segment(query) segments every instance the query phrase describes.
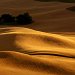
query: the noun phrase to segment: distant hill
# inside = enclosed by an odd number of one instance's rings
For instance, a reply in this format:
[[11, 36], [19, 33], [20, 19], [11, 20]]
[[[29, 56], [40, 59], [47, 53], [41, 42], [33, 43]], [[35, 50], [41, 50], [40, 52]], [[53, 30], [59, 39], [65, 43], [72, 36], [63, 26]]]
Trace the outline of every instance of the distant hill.
[[75, 0], [38, 0], [36, 1], [48, 2], [54, 2], [52, 1], [62, 2], [73, 3], [75, 3]]
[[[74, 10], [73, 12], [70, 10], [65, 9], [73, 6], [75, 6], [75, 3], [65, 3], [62, 1], [66, 1], [64, 0], [50, 0], [48, 1], [53, 1], [55, 2], [44, 2], [44, 0], [38, 0], [39, 1], [35, 0], [3, 0], [1, 1], [0, 2], [0, 15], [3, 14], [7, 13], [11, 13], [14, 17], [15, 14], [16, 16], [23, 13], [27, 11], [28, 12], [29, 12], [31, 16], [32, 16], [34, 21], [35, 21], [34, 24], [28, 25], [24, 27], [30, 28], [41, 31], [50, 32], [74, 32], [75, 30], [75, 14]], [[75, 1], [75, 0], [70, 0], [70, 1], [74, 2], [72, 1]], [[45, 0], [46, 1], [48, 0], [46, 0]], [[67, 1], [69, 0], [66, 0]], [[43, 2], [40, 2], [41, 1]]]

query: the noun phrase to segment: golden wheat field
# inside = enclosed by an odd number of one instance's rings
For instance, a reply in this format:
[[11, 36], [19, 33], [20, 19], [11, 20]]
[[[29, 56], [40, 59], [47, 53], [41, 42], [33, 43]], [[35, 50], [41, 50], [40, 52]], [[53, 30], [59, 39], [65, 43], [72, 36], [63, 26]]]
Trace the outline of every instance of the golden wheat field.
[[68, 10], [66, 9], [75, 5], [75, 3], [60, 2], [56, 1], [50, 2], [43, 2], [39, 0], [35, 1], [37, 0], [0, 0], [0, 14], [6, 13], [10, 13], [14, 15], [17, 15], [24, 12], [28, 11], [33, 18], [34, 22], [34, 23], [27, 25], [19, 25], [15, 26], [7, 25], [0, 25], [0, 75], [75, 75], [75, 12], [73, 11]]

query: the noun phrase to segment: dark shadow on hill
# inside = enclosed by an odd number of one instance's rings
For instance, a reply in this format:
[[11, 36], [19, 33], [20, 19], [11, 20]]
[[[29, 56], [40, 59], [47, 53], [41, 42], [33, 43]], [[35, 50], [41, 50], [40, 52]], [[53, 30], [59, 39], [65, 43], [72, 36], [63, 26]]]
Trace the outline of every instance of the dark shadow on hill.
[[46, 2], [60, 2], [71, 3], [75, 3], [75, 0], [37, 0], [35, 1]]
[[44, 52], [43, 54], [43, 50], [40, 54], [40, 52], [31, 52], [26, 54], [33, 55], [38, 55], [45, 56], [43, 55], [50, 56], [56, 56], [68, 58], [75, 58], [75, 56], [66, 55], [62, 54], [52, 54], [49, 52], [50, 53], [46, 53]]
[[9, 14], [5, 14], [1, 15], [0, 20], [0, 25], [24, 25], [31, 24], [33, 22], [32, 19], [32, 17], [28, 14], [30, 13], [23, 13], [25, 14], [21, 14], [17, 16], [13, 16]]
[[67, 10], [74, 12], [75, 12], [75, 6], [74, 6], [67, 8]]

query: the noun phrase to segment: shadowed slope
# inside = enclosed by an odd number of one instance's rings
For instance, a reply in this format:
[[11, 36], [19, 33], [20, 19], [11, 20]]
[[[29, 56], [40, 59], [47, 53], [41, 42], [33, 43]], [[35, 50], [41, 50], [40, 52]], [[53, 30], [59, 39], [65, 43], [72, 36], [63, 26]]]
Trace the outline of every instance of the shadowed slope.
[[[38, 30], [48, 32], [52, 32], [50, 31], [55, 32], [61, 32], [59, 31], [64, 32], [68, 32], [66, 31], [70, 32], [74, 32], [75, 31], [74, 27], [75, 29], [75, 20], [74, 16], [75, 18], [75, 13], [68, 10], [66, 8], [70, 7], [74, 5], [75, 5], [74, 3], [69, 3], [55, 2], [43, 2], [32, 0], [21, 0], [23, 1], [19, 0], [14, 0], [12, 1], [13, 0], [6, 2], [2, 4], [2, 7], [0, 3], [0, 12], [1, 14], [5, 13], [9, 13], [8, 12], [13, 14], [16, 15], [24, 12], [27, 11], [30, 13], [33, 18], [33, 19], [35, 22], [36, 23], [26, 26], [26, 27]], [[70, 28], [72, 29], [69, 29]]]

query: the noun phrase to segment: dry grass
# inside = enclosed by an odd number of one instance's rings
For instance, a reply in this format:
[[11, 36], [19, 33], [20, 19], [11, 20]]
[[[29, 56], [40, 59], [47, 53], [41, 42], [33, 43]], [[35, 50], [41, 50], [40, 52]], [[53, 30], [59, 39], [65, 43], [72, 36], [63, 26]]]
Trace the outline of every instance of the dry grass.
[[[71, 3], [53, 2], [42, 2], [31, 0], [3, 0], [1, 1], [0, 2], [0, 14], [6, 13], [10, 13], [14, 15], [18, 15], [19, 14], [28, 11], [33, 18], [34, 22], [35, 21], [33, 24], [22, 26], [9, 26], [5, 25], [5, 26], [0, 25], [0, 75], [39, 75], [75, 75], [75, 12], [73, 12], [69, 10], [65, 9], [75, 5], [75, 3]], [[45, 32], [42, 32], [43, 31]]]

